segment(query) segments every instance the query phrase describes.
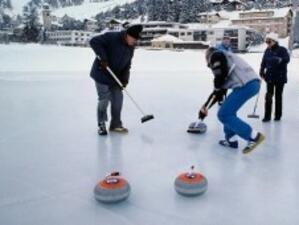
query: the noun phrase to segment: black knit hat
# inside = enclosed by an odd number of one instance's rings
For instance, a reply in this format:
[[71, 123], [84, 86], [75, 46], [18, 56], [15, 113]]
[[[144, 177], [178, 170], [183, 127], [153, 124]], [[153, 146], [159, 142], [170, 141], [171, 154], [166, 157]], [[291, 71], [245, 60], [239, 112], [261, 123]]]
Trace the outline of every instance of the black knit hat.
[[136, 25], [133, 25], [127, 28], [126, 33], [136, 39], [140, 39], [141, 37], [141, 33], [143, 29], [142, 25], [138, 25], [140, 24]]

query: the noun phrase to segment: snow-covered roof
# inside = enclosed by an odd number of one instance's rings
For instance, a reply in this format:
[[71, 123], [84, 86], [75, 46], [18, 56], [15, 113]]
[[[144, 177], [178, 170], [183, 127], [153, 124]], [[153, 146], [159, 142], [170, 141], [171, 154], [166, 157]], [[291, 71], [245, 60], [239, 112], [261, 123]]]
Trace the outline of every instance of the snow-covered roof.
[[198, 14], [198, 16], [220, 16], [220, 14], [218, 12], [214, 11], [210, 12], [203, 12]]
[[164, 35], [163, 35], [159, 37], [152, 40], [152, 42], [183, 42], [182, 40], [172, 35], [168, 34]]
[[222, 3], [224, 1], [222, 0], [210, 0], [211, 3]]
[[149, 21], [145, 23], [142, 24], [147, 25], [158, 25], [173, 24], [178, 24], [180, 23], [173, 22], [159, 21]]
[[[286, 8], [272, 9], [268, 9], [258, 10], [254, 9], [246, 11], [240, 11], [238, 12], [242, 14], [253, 13], [258, 13], [265, 12], [265, 13], [269, 12], [273, 12], [273, 16], [269, 17], [272, 18], [279, 18], [287, 16], [287, 15], [292, 9], [289, 7], [284, 7]], [[249, 19], [247, 18], [240, 18], [239, 16], [236, 18], [230, 18], [233, 19], [241, 19], [239, 20], [245, 19]], [[259, 18], [263, 18], [264, 17], [257, 17]], [[255, 17], [250, 17], [251, 19]], [[265, 18], [269, 18], [267, 17], [266, 17]]]

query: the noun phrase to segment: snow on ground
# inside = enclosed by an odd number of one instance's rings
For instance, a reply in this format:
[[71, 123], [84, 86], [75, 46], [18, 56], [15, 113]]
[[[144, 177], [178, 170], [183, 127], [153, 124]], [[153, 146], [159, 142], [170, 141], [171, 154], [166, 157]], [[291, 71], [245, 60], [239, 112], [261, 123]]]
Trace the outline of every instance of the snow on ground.
[[83, 5], [60, 8], [54, 11], [52, 13], [58, 17], [62, 17], [67, 14], [69, 16], [78, 19], [84, 19], [93, 17], [97, 15], [98, 13], [107, 11], [119, 5], [122, 5], [128, 3], [134, 2], [136, 0], [108, 0], [110, 1], [95, 2], [91, 2], [87, 1], [82, 4]]
[[[298, 68], [299, 58], [293, 58], [289, 68], [289, 82], [285, 90], [285, 105], [283, 122], [263, 124], [258, 120], [250, 120], [245, 117], [253, 108], [253, 100], [246, 104], [239, 114], [258, 130], [266, 134], [267, 138], [264, 144], [251, 154], [244, 157], [240, 151], [223, 149], [216, 143], [222, 136], [221, 126], [216, 119], [217, 106], [211, 110], [207, 119], [208, 131], [205, 135], [189, 135], [185, 131], [190, 122], [195, 120], [198, 108], [205, 100], [211, 90], [211, 73], [207, 70], [203, 51], [186, 51], [182, 52], [137, 50], [134, 58], [129, 89], [148, 113], [154, 113], [156, 119], [145, 124], [139, 123], [140, 115], [126, 97], [123, 113], [124, 124], [131, 130], [127, 136], [113, 135], [106, 137], [97, 137], [95, 113], [97, 99], [94, 84], [88, 76], [89, 68], [93, 59], [93, 53], [88, 48], [72, 48], [31, 45], [0, 45], [0, 190], [0, 225], [30, 224], [57, 225], [63, 224], [82, 225], [90, 224], [129, 225], [135, 224], [208, 225], [245, 225], [250, 224], [293, 225], [299, 223], [298, 212], [299, 199], [298, 192], [299, 181], [297, 139], [299, 126], [298, 119]], [[117, 205], [104, 205], [94, 201], [93, 188], [97, 181], [112, 170], [120, 170], [130, 182], [132, 189], [130, 199]], [[207, 176], [209, 183], [208, 192], [202, 196], [194, 198], [186, 198], [176, 194], [172, 185], [177, 174], [188, 169], [193, 164]], [[257, 70], [262, 56], [259, 52], [241, 55]], [[263, 96], [259, 103], [258, 113], [262, 114]]]

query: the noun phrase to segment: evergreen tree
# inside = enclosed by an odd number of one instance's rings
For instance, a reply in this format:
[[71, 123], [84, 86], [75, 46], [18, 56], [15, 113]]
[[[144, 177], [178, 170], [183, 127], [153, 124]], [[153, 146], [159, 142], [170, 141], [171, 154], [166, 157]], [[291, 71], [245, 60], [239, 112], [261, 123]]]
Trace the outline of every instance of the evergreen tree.
[[182, 0], [181, 6], [181, 10], [179, 20], [180, 23], [186, 23], [190, 22], [190, 9], [192, 6], [191, 7], [192, 0]]
[[23, 10], [24, 27], [23, 32], [23, 41], [28, 42], [37, 42], [39, 41], [39, 37], [41, 26], [39, 22], [38, 9], [32, 5], [31, 4], [31, 8], [29, 4], [29, 6], [25, 6]]
[[148, 20], [151, 21], [156, 21], [158, 19], [157, 10], [158, 7], [157, 2], [156, 0], [149, 0], [148, 3]]
[[12, 9], [12, 5], [11, 0], [6, 0], [6, 4], [8, 9]]

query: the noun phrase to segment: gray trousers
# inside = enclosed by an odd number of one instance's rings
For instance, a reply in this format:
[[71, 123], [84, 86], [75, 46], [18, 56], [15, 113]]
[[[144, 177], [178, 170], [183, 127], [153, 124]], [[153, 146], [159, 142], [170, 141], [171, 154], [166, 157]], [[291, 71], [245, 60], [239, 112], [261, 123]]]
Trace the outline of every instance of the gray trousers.
[[122, 125], [121, 116], [121, 112], [123, 104], [123, 95], [122, 90], [120, 87], [116, 86], [110, 86], [103, 84], [97, 83], [96, 81], [96, 86], [98, 97], [97, 117], [98, 123], [99, 124], [108, 120], [107, 111], [107, 107], [108, 109], [109, 102], [111, 102], [111, 119], [110, 128], [114, 128], [121, 127]]

